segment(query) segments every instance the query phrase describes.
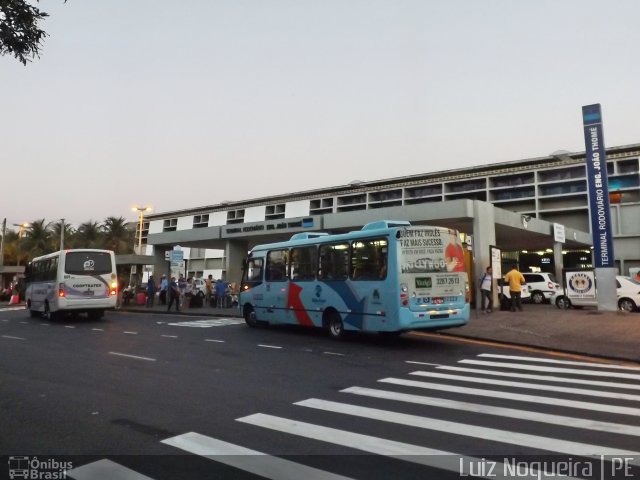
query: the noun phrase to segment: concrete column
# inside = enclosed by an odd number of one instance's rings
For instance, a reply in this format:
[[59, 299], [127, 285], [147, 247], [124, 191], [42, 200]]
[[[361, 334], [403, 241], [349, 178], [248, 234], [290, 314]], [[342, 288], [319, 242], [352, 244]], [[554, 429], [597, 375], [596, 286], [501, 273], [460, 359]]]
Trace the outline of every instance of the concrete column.
[[235, 239], [231, 240], [227, 240], [225, 248], [225, 256], [226, 262], [224, 280], [228, 282], [235, 282], [240, 283], [242, 276], [242, 261], [247, 256], [248, 250], [248, 241], [244, 240], [238, 240]]
[[553, 249], [553, 253], [555, 269], [554, 274], [557, 282], [564, 286], [564, 280], [562, 276], [563, 264], [563, 259], [562, 250], [563, 244], [559, 242], [554, 242]]
[[167, 260], [165, 258], [165, 251], [169, 251], [173, 248], [170, 246], [160, 246], [154, 245], [153, 250], [153, 255], [154, 259], [152, 269], [152, 273], [157, 284], [160, 281], [162, 274], [169, 274], [169, 268]]
[[[478, 283], [479, 279], [485, 271], [487, 267], [491, 265], [490, 250], [490, 246], [496, 246], [495, 221], [494, 206], [489, 203], [477, 200], [473, 200], [473, 255], [474, 275], [472, 279], [473, 283], [470, 288], [475, 290], [476, 310], [480, 311], [480, 291]], [[497, 272], [494, 272], [493, 297], [493, 309], [499, 309], [497, 290], [496, 276]]]

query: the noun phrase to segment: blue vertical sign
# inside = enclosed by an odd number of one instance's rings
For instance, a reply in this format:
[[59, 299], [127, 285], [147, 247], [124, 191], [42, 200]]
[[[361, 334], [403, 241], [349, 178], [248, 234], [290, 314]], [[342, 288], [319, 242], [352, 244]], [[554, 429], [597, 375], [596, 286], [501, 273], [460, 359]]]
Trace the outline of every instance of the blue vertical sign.
[[589, 197], [591, 226], [594, 251], [595, 268], [603, 268], [614, 267], [614, 255], [611, 226], [607, 170], [606, 155], [604, 143], [601, 108], [600, 104], [595, 104], [582, 107], [586, 154], [587, 178]]

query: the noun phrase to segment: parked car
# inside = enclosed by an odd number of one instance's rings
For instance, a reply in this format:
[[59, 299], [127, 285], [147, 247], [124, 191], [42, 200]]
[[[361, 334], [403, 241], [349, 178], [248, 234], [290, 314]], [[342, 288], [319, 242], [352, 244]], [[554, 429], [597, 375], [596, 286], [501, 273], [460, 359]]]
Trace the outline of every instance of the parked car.
[[542, 272], [536, 273], [523, 273], [530, 295], [530, 299], [531, 303], [540, 304], [546, 302], [553, 304], [558, 295], [563, 294], [562, 289], [552, 273]]
[[[498, 285], [501, 289], [501, 298], [499, 298], [500, 306], [503, 309], [508, 308], [508, 304], [510, 301], [510, 294], [509, 287], [508, 283], [504, 283], [504, 279], [497, 279]], [[530, 296], [530, 292], [527, 284], [523, 285], [522, 284], [521, 297], [522, 300], [529, 300]], [[500, 295], [500, 289], [499, 292]]]
[[[630, 312], [637, 311], [640, 304], [640, 281], [627, 276], [616, 276], [616, 288], [618, 308], [621, 310]], [[570, 300], [563, 294], [558, 296], [555, 303], [558, 308], [568, 308], [572, 307], [576, 308], [589, 307], [597, 307], [597, 299], [576, 299]]]
[[193, 290], [194, 294], [202, 298], [204, 298], [206, 294], [206, 290], [205, 279], [203, 278], [194, 278], [193, 281]]

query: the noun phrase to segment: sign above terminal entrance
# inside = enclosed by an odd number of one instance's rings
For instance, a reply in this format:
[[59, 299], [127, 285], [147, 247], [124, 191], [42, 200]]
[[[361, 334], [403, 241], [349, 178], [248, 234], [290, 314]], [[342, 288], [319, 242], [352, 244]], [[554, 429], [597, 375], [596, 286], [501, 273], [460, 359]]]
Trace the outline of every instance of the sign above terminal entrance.
[[274, 220], [269, 220], [262, 222], [245, 223], [234, 225], [227, 225], [222, 228], [222, 237], [244, 237], [252, 233], [262, 233], [277, 232], [282, 233], [288, 231], [292, 233], [298, 232], [302, 230], [313, 229], [317, 230], [322, 228], [321, 222], [318, 217], [301, 217], [297, 218], [290, 218]]

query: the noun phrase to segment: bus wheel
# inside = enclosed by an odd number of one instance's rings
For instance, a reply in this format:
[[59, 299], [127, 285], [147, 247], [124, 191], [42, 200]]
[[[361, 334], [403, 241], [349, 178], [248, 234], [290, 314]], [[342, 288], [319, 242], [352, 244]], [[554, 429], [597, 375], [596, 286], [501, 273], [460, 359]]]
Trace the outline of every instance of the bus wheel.
[[50, 308], [48, 302], [45, 303], [44, 312], [42, 313], [42, 317], [46, 320], [51, 321], [53, 321], [56, 317], [55, 313], [50, 311]]
[[344, 338], [345, 331], [344, 330], [344, 326], [340, 316], [337, 312], [333, 311], [328, 314], [327, 322], [326, 323], [328, 332], [331, 338], [336, 339], [340, 339]]
[[243, 316], [247, 325], [251, 327], [257, 327], [258, 323], [255, 316], [255, 312], [252, 306], [246, 303], [243, 309]]

